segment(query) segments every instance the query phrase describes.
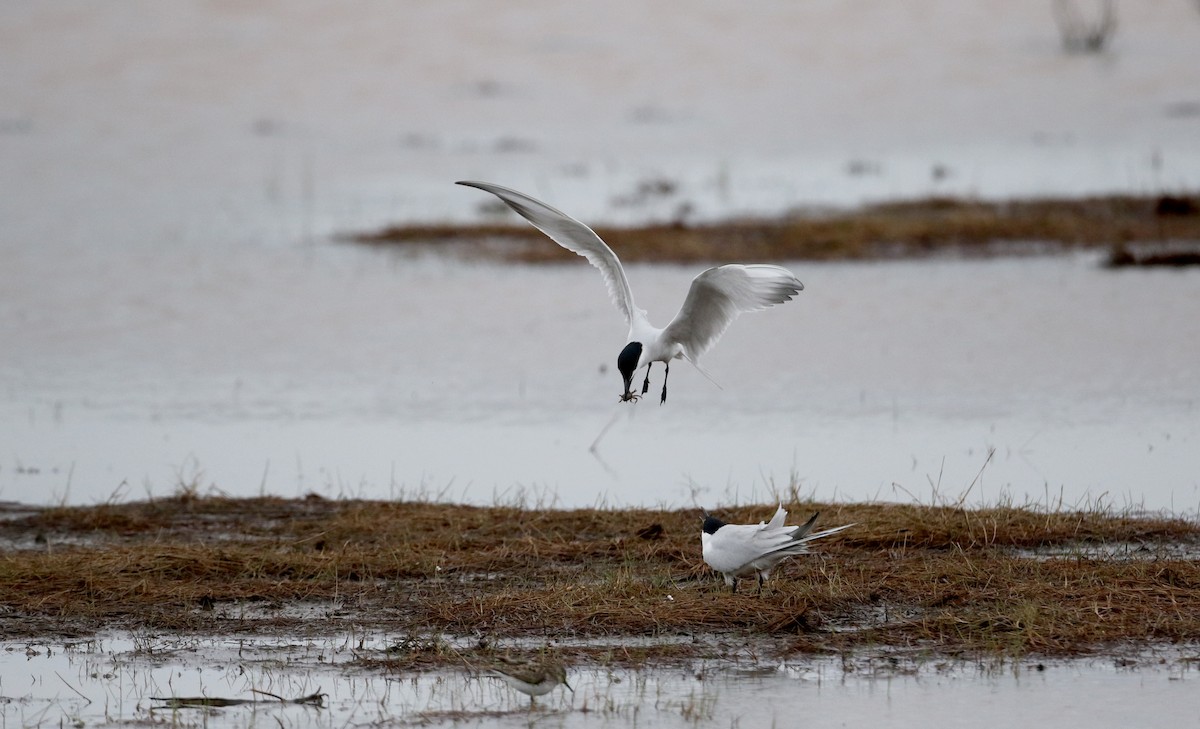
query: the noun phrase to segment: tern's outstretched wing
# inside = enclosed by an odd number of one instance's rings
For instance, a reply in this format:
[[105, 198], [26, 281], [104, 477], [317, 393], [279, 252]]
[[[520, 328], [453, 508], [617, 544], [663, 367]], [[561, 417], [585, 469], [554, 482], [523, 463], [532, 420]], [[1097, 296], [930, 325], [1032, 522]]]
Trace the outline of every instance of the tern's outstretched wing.
[[688, 358], [696, 362], [720, 337], [740, 313], [764, 309], [789, 300], [803, 288], [803, 284], [789, 271], [779, 266], [760, 264], [752, 265], [729, 264], [705, 270], [694, 279], [684, 303], [674, 319], [663, 331], [663, 341], [682, 344]]
[[626, 319], [627, 324], [631, 325], [638, 314], [645, 314], [636, 308], [630, 287], [620, 262], [616, 255], [598, 235], [587, 226], [556, 209], [527, 195], [505, 187], [488, 183], [468, 181], [460, 181], [455, 184], [473, 187], [492, 193], [532, 224], [561, 246], [585, 258], [602, 273], [611, 298]]

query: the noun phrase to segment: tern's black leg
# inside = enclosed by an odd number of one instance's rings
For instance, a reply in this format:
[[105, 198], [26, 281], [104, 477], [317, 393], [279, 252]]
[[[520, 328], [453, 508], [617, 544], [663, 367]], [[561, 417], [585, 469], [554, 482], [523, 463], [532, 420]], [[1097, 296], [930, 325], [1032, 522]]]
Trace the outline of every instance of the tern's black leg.
[[643, 385], [642, 394], [644, 395], [648, 391], [649, 385], [649, 376], [652, 363], [647, 365], [646, 376]]
[[669, 362], [665, 364], [664, 382], [662, 391], [661, 396], [660, 405], [664, 403], [666, 399], [667, 393], [667, 378], [669, 375]]
[[763, 588], [764, 582], [763, 574], [759, 573], [758, 576], [758, 590], [757, 595], [761, 596]]
[[736, 594], [738, 581], [736, 576], [731, 584], [731, 594]]

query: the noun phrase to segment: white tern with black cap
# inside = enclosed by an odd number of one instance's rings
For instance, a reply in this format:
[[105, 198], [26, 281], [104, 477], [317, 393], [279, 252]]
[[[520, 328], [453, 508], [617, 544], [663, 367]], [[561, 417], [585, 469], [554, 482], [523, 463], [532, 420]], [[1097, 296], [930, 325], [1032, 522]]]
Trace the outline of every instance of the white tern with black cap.
[[624, 391], [619, 400], [623, 402], [639, 399], [630, 387], [636, 370], [647, 367], [641, 394], [648, 392], [650, 364], [662, 361], [666, 366], [660, 404], [665, 402], [670, 360], [685, 357], [699, 368], [698, 360], [720, 337], [740, 313], [765, 309], [789, 300], [803, 288], [803, 284], [788, 270], [776, 265], [760, 264], [728, 264], [707, 269], [693, 279], [685, 301], [673, 320], [662, 329], [650, 325], [645, 311], [637, 307], [622, 265], [616, 255], [592, 229], [555, 208], [517, 191], [490, 183], [461, 181], [456, 184], [477, 188], [493, 194], [562, 247], [584, 257], [602, 273], [611, 297], [629, 325], [628, 342], [618, 356], [617, 364], [624, 382]]
[[736, 593], [737, 579], [757, 575], [760, 594], [764, 583], [775, 566], [788, 557], [808, 552], [808, 543], [839, 532], [855, 525], [849, 524], [817, 532], [810, 533], [819, 515], [818, 511], [803, 525], [784, 526], [788, 512], [780, 505], [770, 522], [748, 525], [728, 524], [704, 510], [701, 538], [703, 559], [711, 567], [722, 574], [726, 583]]

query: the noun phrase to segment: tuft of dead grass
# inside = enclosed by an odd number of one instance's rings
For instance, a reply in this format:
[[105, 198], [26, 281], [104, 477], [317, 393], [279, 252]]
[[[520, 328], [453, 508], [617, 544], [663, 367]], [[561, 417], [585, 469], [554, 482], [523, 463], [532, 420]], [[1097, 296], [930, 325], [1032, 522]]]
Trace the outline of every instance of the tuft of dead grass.
[[[597, 226], [596, 231], [627, 262], [681, 262], [870, 259], [923, 256], [949, 251], [969, 255], [987, 255], [1031, 247], [1125, 249], [1129, 244], [1171, 241], [1200, 242], [1200, 205], [1189, 195], [1146, 197], [1119, 196], [991, 202], [942, 198], [874, 205], [855, 210], [791, 215], [776, 219], [738, 220], [692, 226], [681, 222], [624, 228]], [[418, 245], [451, 248], [464, 254], [535, 263], [569, 261], [574, 255], [550, 243], [533, 227], [516, 222], [511, 225], [432, 225], [398, 226], [352, 236], [349, 240], [375, 245]]]
[[[346, 626], [410, 636], [448, 635], [534, 641], [603, 637], [730, 636], [740, 639], [768, 638], [785, 653], [888, 646], [922, 646], [945, 653], [1076, 654], [1127, 641], [1185, 642], [1200, 634], [1200, 565], [1190, 556], [1200, 542], [1200, 527], [1183, 519], [1101, 511], [1047, 511], [1009, 506], [975, 509], [944, 506], [787, 503], [796, 518], [820, 509], [824, 526], [855, 522], [859, 525], [815, 544], [814, 554], [784, 562], [762, 596], [730, 593], [700, 559], [698, 511], [692, 510], [610, 509], [547, 510], [397, 502], [205, 498], [187, 497], [148, 502], [34, 510], [0, 523], [0, 543], [14, 545], [0, 554], [0, 633], [8, 637], [79, 634], [109, 629], [161, 629], [225, 634], [239, 631], [332, 632]], [[387, 656], [388, 664], [420, 666], [462, 659], [455, 651], [419, 650]], [[719, 510], [729, 522], [757, 522], [771, 515], [773, 505], [753, 505]], [[691, 648], [670, 641], [657, 646], [668, 660], [705, 650], [703, 640]], [[1089, 545], [1138, 545], [1120, 558]], [[315, 614], [299, 607], [326, 606]]]

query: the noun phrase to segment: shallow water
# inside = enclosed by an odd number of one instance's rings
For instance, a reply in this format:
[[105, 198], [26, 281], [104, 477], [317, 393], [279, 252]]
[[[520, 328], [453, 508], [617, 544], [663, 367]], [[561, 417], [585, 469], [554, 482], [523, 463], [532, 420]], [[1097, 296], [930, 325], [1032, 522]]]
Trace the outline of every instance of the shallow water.
[[[764, 497], [796, 480], [802, 493], [820, 498], [992, 502], [1003, 497], [1069, 506], [1092, 501], [1189, 512], [1200, 503], [1196, 474], [1200, 472], [1200, 323], [1191, 304], [1200, 299], [1200, 277], [1192, 271], [1108, 271], [1090, 256], [793, 265], [808, 288], [784, 307], [740, 318], [704, 362], [721, 390], [684, 361], [672, 368], [668, 403], [617, 404], [621, 381], [612, 364], [625, 331], [593, 269], [583, 264], [537, 268], [466, 263], [338, 246], [298, 252], [251, 247], [206, 259], [181, 281], [170, 279], [191, 253], [130, 260], [111, 273], [85, 257], [53, 264], [59, 286], [47, 290], [0, 271], [0, 280], [11, 293], [0, 336], [19, 345], [8, 351], [0, 412], [0, 497], [11, 500], [84, 502], [168, 493], [182, 485], [237, 494], [436, 497], [477, 502], [674, 504]], [[695, 267], [637, 266], [629, 274], [643, 304], [661, 321], [678, 306]], [[119, 282], [129, 275], [142, 286], [123, 292]], [[42, 262], [33, 252], [25, 271]]]
[[[0, 57], [5, 105], [0, 112], [1, 218], [12, 233], [109, 244], [153, 228], [156, 241], [209, 241], [214, 230], [251, 240], [340, 232], [399, 221], [476, 217], [483, 194], [449, 187], [454, 179], [489, 179], [540, 195], [590, 221], [690, 216], [700, 218], [931, 194], [995, 197], [1193, 189], [1200, 185], [1200, 43], [1200, 14], [1185, 0], [1145, 0], [1119, 7], [1118, 29], [1106, 53], [1065, 54], [1049, 2], [1012, 0], [999, 13], [991, 3], [921, 0], [900, 6], [849, 4], [833, 0], [788, 4], [755, 2], [734, 13], [721, 1], [694, 2], [687, 13], [621, 0], [601, 9], [542, 1], [499, 7], [473, 0], [399, 6], [377, 1], [342, 7], [306, 0], [163, 7], [145, 0], [110, 8], [66, 0], [51, 4], [9, 3], [0, 8]], [[638, 195], [638, 185], [661, 179], [676, 185], [669, 195]]]
[[[901, 9], [826, 2], [757, 7], [731, 18], [724, 3], [696, 3], [686, 15], [632, 4], [612, 13], [535, 4], [482, 12], [470, 1], [407, 6], [362, 3], [353, 11], [313, 3], [102, 7], [76, 2], [0, 5], [3, 108], [0, 126], [0, 500], [83, 503], [166, 494], [180, 487], [240, 494], [408, 496], [556, 504], [684, 504], [764, 497], [794, 481], [815, 498], [994, 501], [1005, 496], [1052, 505], [1100, 502], [1190, 512], [1199, 505], [1197, 272], [1101, 271], [1091, 257], [793, 265], [808, 288], [793, 305], [741, 319], [705, 361], [720, 390], [683, 362], [672, 370], [670, 403], [618, 407], [614, 360], [625, 331], [588, 266], [506, 267], [358, 249], [327, 236], [398, 221], [481, 219], [482, 194], [451, 185], [455, 178], [491, 178], [538, 194], [590, 222], [629, 222], [685, 214], [698, 219], [931, 193], [988, 196], [1168, 191], [1200, 186], [1198, 16], [1185, 2], [1123, 5], [1113, 48], [1096, 56], [1064, 54], [1045, 2], [1011, 2], [1000, 16], [983, 4], [929, 0]], [[696, 267], [636, 267], [630, 273], [640, 301], [661, 324], [674, 312]], [[639, 182], [674, 180], [676, 192], [630, 200]]]
[[[954, 498], [983, 470], [970, 495], [993, 500], [1001, 490], [1071, 503], [1088, 496], [1185, 509], [1196, 504], [1199, 324], [1184, 304], [1200, 294], [1200, 280], [1186, 272], [1107, 272], [1087, 258], [795, 266], [809, 287], [792, 305], [740, 320], [705, 362], [721, 391], [683, 362], [673, 368], [669, 404], [616, 405], [620, 377], [608, 366], [624, 335], [594, 272], [586, 265], [531, 269], [395, 258], [349, 249], [292, 258], [281, 252], [243, 252], [213, 269], [202, 284], [164, 288], [150, 313], [123, 299], [91, 302], [86, 315], [51, 311], [58, 299], [35, 302], [42, 336], [13, 351], [1, 425], [13, 460], [0, 466], [4, 498], [96, 500], [118, 491], [134, 497], [189, 482], [230, 492], [383, 496], [425, 493], [482, 502], [526, 492], [556, 495], [560, 504], [688, 502], [693, 490], [716, 496], [786, 485], [794, 471], [805, 492], [824, 498], [932, 498], [932, 483]], [[691, 269], [640, 267], [630, 274], [639, 290], [683, 294]], [[672, 311], [679, 302], [645, 296], [650, 311]], [[158, 280], [166, 274], [153, 265], [138, 278]], [[613, 418], [594, 455], [588, 449]], [[54, 325], [80, 328], [61, 336]]]
[[[644, 723], [659, 726], [779, 726], [797, 721], [842, 727], [882, 722], [899, 727], [1028, 726], [1032, 723], [1085, 720], [1093, 727], [1184, 726], [1195, 719], [1192, 700], [1198, 676], [1191, 661], [1175, 653], [1115, 659], [986, 665], [942, 660], [883, 657], [802, 659], [773, 664], [742, 656], [735, 661], [656, 670], [570, 668], [573, 694], [561, 689], [539, 700], [537, 711], [529, 712], [527, 698], [470, 668], [419, 674], [396, 673], [354, 664], [357, 658], [377, 658], [389, 644], [385, 637], [360, 635], [290, 640], [239, 638], [196, 639], [124, 634], [73, 642], [0, 643], [0, 726], [49, 726], [135, 723], [151, 720], [212, 727], [389, 725], [406, 724], [490, 726], [625, 726]], [[259, 698], [266, 703], [219, 708], [166, 708], [160, 697]], [[279, 705], [251, 689], [291, 699], [319, 692], [326, 694], [325, 706]]]

